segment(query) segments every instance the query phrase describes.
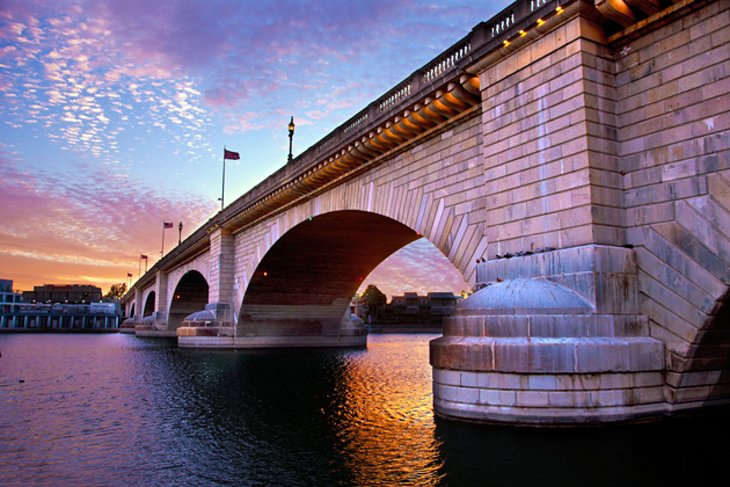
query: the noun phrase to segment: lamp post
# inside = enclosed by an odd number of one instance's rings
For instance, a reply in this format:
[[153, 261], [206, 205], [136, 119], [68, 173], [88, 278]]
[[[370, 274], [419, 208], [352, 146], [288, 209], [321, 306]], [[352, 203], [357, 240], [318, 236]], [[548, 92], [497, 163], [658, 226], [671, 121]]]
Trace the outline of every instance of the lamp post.
[[292, 154], [292, 145], [293, 137], [295, 129], [295, 125], [293, 119], [293, 115], [288, 125], [289, 141], [289, 147], [288, 162], [291, 162], [293, 157]]
[[179, 238], [178, 245], [180, 245], [181, 241], [181, 233], [183, 228], [183, 224], [180, 220], [180, 222], [178, 226], [179, 234]]

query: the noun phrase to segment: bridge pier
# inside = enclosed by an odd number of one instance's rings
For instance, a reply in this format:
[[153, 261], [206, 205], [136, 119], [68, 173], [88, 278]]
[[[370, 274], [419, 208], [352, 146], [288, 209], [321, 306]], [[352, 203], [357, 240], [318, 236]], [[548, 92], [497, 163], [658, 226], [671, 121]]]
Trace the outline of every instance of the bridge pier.
[[[246, 314], [237, 325], [232, 322], [228, 305], [221, 303], [207, 304], [205, 311], [188, 316], [177, 332], [179, 346], [185, 348], [226, 348], [243, 349], [247, 348], [366, 347], [367, 335], [365, 327], [351, 320], [349, 310], [338, 320], [326, 320], [328, 313], [320, 307], [290, 306], [265, 307], [263, 315], [254, 311], [254, 315]], [[343, 306], [335, 306], [339, 310]], [[307, 315], [312, 315], [308, 320]]]
[[664, 413], [664, 344], [649, 336], [648, 320], [638, 312], [636, 267], [632, 249], [589, 244], [582, 247], [554, 251], [479, 264], [480, 289], [461, 304], [445, 326], [444, 336], [431, 342], [430, 358], [433, 370], [435, 412], [441, 416], [460, 419], [540, 425], [580, 424], [632, 420]]
[[167, 313], [156, 311], [150, 316], [144, 317], [141, 322], [135, 325], [135, 335], [140, 337], [151, 338], [176, 337], [176, 331], [168, 329]]

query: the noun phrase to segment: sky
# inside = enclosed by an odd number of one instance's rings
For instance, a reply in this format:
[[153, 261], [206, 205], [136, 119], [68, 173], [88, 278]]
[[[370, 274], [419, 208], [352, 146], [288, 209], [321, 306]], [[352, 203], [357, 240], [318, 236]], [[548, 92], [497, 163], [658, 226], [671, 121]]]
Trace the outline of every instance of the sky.
[[[292, 115], [296, 124], [293, 152], [296, 156], [469, 32], [478, 22], [489, 19], [511, 2], [387, 0], [358, 1], [128, 0], [0, 0], [0, 278], [13, 280], [15, 289], [30, 290], [35, 284], [94, 284], [106, 291], [112, 283], [128, 282], [127, 272], [137, 278], [140, 253], [150, 256], [150, 267], [160, 254], [163, 221], [172, 221], [176, 227], [166, 232], [165, 253], [178, 242], [178, 222], [183, 222], [183, 239], [220, 209], [222, 157], [223, 147], [241, 153], [241, 161], [226, 161], [226, 204], [230, 203], [285, 164], [288, 151], [287, 123]], [[463, 290], [466, 285], [456, 269], [431, 245], [422, 240], [400, 250], [366, 278], [389, 295], [410, 291]]]

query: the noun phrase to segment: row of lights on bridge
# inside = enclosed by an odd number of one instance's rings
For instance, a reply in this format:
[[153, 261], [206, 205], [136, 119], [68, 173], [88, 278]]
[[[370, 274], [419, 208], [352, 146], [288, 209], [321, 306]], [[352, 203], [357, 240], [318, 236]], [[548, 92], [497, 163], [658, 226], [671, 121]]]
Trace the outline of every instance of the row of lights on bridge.
[[[517, 34], [503, 41], [503, 47], [507, 47], [511, 45], [511, 43], [514, 39], [519, 37], [523, 37], [527, 35], [527, 31], [523, 29], [520, 29]], [[541, 27], [545, 22], [545, 20], [541, 18], [538, 18], [535, 23], [535, 27]], [[555, 14], [561, 14], [565, 11], [562, 6], [558, 5], [555, 10]]]

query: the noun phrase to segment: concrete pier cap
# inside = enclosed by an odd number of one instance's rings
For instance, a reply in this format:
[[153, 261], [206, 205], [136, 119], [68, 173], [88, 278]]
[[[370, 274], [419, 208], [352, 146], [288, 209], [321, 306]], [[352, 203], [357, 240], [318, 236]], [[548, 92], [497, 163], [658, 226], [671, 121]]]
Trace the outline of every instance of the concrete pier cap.
[[[597, 312], [594, 304], [573, 290], [544, 278], [518, 278], [488, 283], [460, 304], [445, 324], [444, 335], [430, 343], [430, 361], [433, 368], [434, 410], [440, 416], [455, 419], [540, 426], [568, 426], [632, 420], [662, 414], [665, 408], [663, 393], [664, 346], [661, 341], [649, 337], [646, 318], [638, 314]], [[525, 263], [538, 259], [526, 257]]]
[[234, 336], [234, 324], [232, 319], [230, 305], [227, 303], [215, 302], [206, 304], [204, 310], [194, 312], [185, 317], [181, 325], [177, 330], [177, 337], [189, 337]]

